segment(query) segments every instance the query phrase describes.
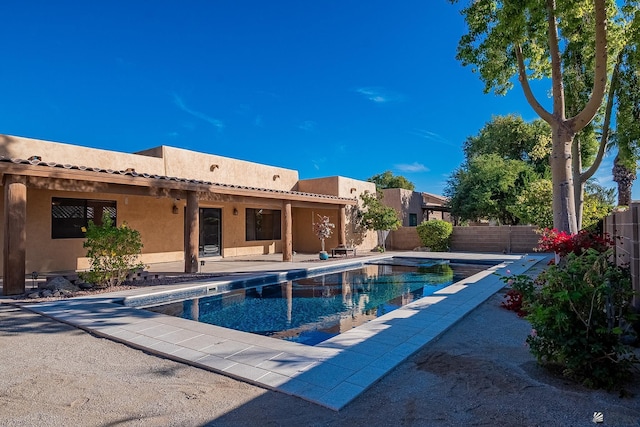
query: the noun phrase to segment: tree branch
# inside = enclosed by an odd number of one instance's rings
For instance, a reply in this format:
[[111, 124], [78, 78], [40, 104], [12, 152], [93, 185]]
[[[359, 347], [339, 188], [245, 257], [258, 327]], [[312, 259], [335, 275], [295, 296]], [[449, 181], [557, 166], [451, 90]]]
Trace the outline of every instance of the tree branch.
[[555, 119], [561, 122], [565, 122], [565, 107], [564, 86], [562, 72], [561, 55], [559, 45], [558, 30], [555, 12], [556, 8], [555, 0], [547, 0], [548, 39], [551, 62], [552, 83], [553, 103], [553, 115]]
[[622, 51], [618, 56], [618, 57], [612, 76], [609, 91], [605, 112], [605, 115], [599, 148], [595, 159], [591, 166], [587, 170], [580, 174], [580, 183], [585, 183], [588, 179], [592, 177], [601, 164], [606, 146], [607, 146], [610, 129], [610, 124], [616, 89], [622, 57]]
[[607, 81], [607, 58], [608, 60], [607, 48], [606, 9], [605, 0], [594, 0], [595, 6], [595, 35], [596, 39], [595, 52], [595, 73], [594, 84], [591, 96], [584, 109], [568, 121], [572, 123], [574, 131], [577, 132], [585, 127], [596, 115], [601, 105], [606, 91]]
[[537, 100], [530, 87], [524, 63], [523, 55], [521, 46], [518, 44], [515, 49], [518, 65], [519, 81], [523, 90], [525, 97], [530, 105], [539, 116], [548, 123], [551, 124], [554, 120], [552, 114], [545, 109]]

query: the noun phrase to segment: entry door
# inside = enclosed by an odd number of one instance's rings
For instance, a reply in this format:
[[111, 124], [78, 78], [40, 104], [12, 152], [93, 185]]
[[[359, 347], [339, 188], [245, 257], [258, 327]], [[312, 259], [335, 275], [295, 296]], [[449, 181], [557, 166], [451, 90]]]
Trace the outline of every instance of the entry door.
[[222, 233], [221, 220], [221, 209], [215, 208], [199, 208], [199, 257], [221, 256]]

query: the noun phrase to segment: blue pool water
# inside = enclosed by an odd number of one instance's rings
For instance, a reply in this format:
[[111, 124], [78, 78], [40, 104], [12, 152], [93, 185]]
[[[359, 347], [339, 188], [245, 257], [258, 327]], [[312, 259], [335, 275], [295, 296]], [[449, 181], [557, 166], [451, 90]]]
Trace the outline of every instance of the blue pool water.
[[264, 335], [310, 345], [314, 345], [434, 292], [471, 275], [486, 269], [488, 265], [472, 264], [456, 264], [445, 261], [404, 258], [392, 258], [350, 270], [334, 272], [271, 285], [248, 287], [232, 290], [223, 294], [155, 306], [147, 309], [153, 311], [242, 331]]

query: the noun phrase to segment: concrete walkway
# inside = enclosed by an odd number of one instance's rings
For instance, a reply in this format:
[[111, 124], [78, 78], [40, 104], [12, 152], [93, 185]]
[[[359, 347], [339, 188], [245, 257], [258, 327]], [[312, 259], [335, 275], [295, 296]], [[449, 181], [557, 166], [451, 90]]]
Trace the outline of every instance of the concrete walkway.
[[[25, 308], [96, 334], [143, 350], [298, 397], [335, 410], [342, 408], [412, 354], [442, 333], [504, 286], [498, 275], [522, 274], [546, 257], [538, 255], [496, 255], [457, 253], [396, 252], [368, 257], [348, 258], [326, 262], [311, 262], [307, 259], [290, 263], [236, 259], [206, 262], [202, 272], [220, 273], [219, 277], [203, 281], [130, 290], [121, 292], [28, 305]], [[228, 286], [261, 278], [277, 283], [303, 271], [311, 272], [347, 266], [356, 267], [367, 261], [390, 256], [437, 258], [456, 260], [495, 260], [498, 264], [484, 271], [330, 339], [314, 347], [260, 336], [137, 309], [129, 305], [143, 305], [155, 299], [173, 296], [179, 298], [209, 295], [224, 291]], [[154, 265], [151, 271], [171, 271], [172, 265]]]

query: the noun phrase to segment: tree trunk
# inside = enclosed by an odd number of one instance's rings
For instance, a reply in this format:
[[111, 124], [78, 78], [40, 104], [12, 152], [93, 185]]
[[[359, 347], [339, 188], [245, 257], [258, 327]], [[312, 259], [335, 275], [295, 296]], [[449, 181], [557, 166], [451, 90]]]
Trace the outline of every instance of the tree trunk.
[[613, 180], [617, 183], [618, 189], [618, 206], [629, 206], [632, 198], [632, 186], [633, 182], [636, 178], [636, 174], [634, 170], [629, 170], [620, 160], [619, 154], [614, 160], [614, 164], [612, 172], [613, 176]]
[[584, 205], [584, 182], [581, 178], [582, 164], [580, 135], [575, 135], [572, 147], [572, 168], [574, 187], [574, 196], [577, 230], [582, 229], [582, 225]]
[[553, 189], [553, 198], [554, 228], [574, 234], [578, 232], [577, 223], [573, 176], [572, 169], [571, 151], [574, 134], [566, 126], [566, 122], [552, 123], [552, 150], [550, 162], [552, 175]]

